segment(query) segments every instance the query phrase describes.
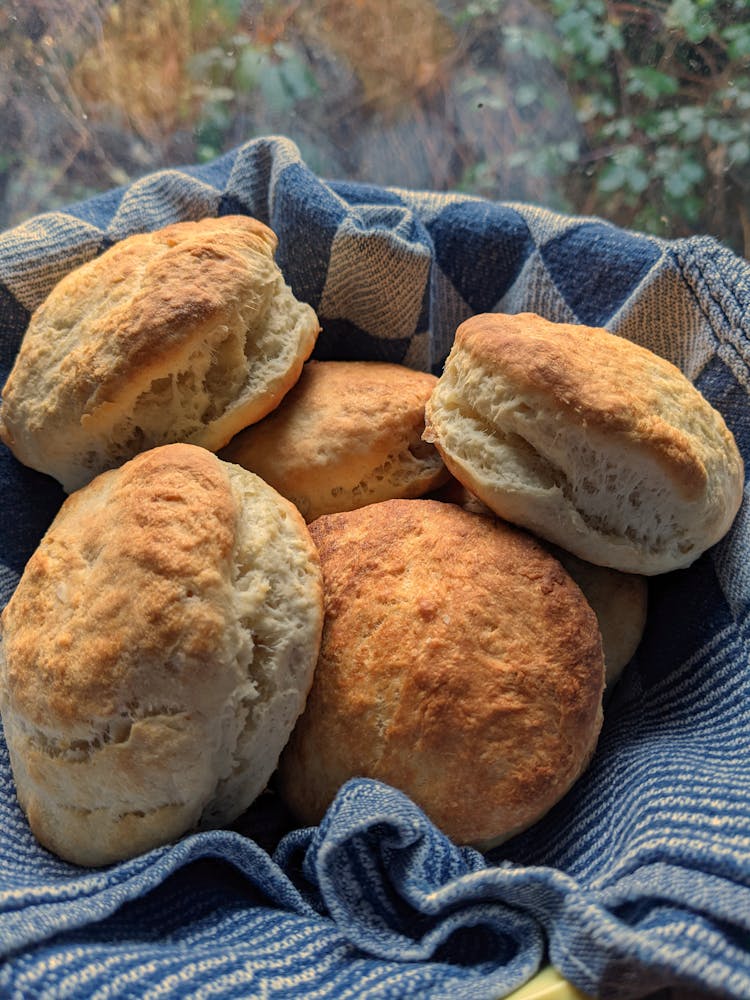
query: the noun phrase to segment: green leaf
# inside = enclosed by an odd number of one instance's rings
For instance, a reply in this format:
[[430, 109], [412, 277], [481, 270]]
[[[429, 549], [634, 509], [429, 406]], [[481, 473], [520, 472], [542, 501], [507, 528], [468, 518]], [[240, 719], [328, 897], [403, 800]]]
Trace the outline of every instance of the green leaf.
[[704, 5], [694, 0], [672, 0], [665, 14], [665, 24], [674, 31], [683, 34], [692, 43], [697, 45], [704, 41], [716, 28], [707, 11], [702, 9]]
[[651, 101], [656, 101], [661, 98], [674, 95], [679, 91], [679, 81], [675, 78], [651, 67], [629, 67], [626, 76], [626, 92], [635, 95], [641, 95]]
[[695, 186], [695, 182], [686, 174], [679, 170], [672, 174], [668, 174], [664, 179], [664, 189], [671, 198], [684, 198], [688, 196]]
[[726, 114], [726, 105], [733, 105], [738, 111], [750, 111], [750, 86], [748, 86], [750, 79], [743, 79], [741, 87], [735, 82], [731, 82], [728, 86], [716, 92], [716, 97], [719, 104], [723, 109]]
[[607, 21], [603, 28], [603, 35], [612, 50], [619, 51], [623, 49], [625, 43], [622, 31], [619, 25], [611, 21]]
[[463, 10], [457, 17], [457, 23], [462, 23], [488, 16], [494, 16], [496, 17], [502, 13], [504, 6], [504, 0], [471, 0], [473, 1], [465, 5]]
[[750, 163], [750, 142], [746, 139], [741, 139], [729, 145], [729, 156], [731, 164], [737, 166], [743, 166]]
[[508, 25], [503, 27], [503, 47], [508, 53], [517, 54], [523, 54], [534, 60], [541, 60], [555, 64], [559, 57], [559, 42], [552, 32], [533, 29], [523, 25]]
[[627, 188], [636, 194], [640, 194], [646, 191], [649, 186], [650, 181], [647, 172], [638, 168], [634, 168], [627, 174]]
[[708, 120], [706, 130], [708, 135], [716, 144], [727, 144], [741, 138], [744, 130], [741, 123], [736, 122], [729, 118], [717, 119]]
[[256, 88], [268, 63], [268, 55], [264, 50], [248, 45], [240, 50], [235, 71], [235, 80], [238, 90], [245, 93], [250, 92]]
[[518, 107], [528, 107], [540, 98], [540, 91], [536, 84], [521, 84], [515, 91], [515, 101]]
[[664, 148], [657, 151], [654, 161], [654, 170], [661, 178], [666, 194], [673, 198], [683, 198], [694, 192], [705, 179], [705, 169], [700, 163], [693, 159], [684, 155], [681, 150], [674, 148]]
[[643, 151], [637, 146], [633, 144], [628, 144], [623, 146], [614, 153], [610, 160], [600, 172], [597, 184], [598, 189], [606, 193], [622, 192], [629, 194], [642, 194], [649, 186], [650, 180]]
[[270, 63], [260, 82], [260, 90], [266, 103], [273, 111], [285, 111], [289, 109], [289, 101], [281, 70], [278, 65]]
[[580, 147], [577, 141], [571, 140], [567, 140], [557, 144], [556, 149], [558, 154], [563, 161], [570, 164], [577, 163], [580, 157]]
[[508, 165], [513, 169], [525, 166], [528, 162], [530, 157], [529, 151], [525, 149], [518, 149], [520, 150], [515, 150], [508, 156], [507, 161]]
[[614, 193], [624, 187], [627, 177], [627, 170], [620, 164], [614, 163], [610, 163], [603, 168], [599, 175], [597, 183], [597, 187], [600, 192], [607, 193]]
[[679, 123], [679, 133], [680, 137], [683, 141], [688, 143], [697, 141], [703, 135], [706, 130], [707, 125], [704, 107], [693, 105], [686, 105], [679, 108], [675, 114]]
[[731, 60], [740, 60], [750, 57], [750, 23], [730, 25], [722, 29], [721, 36], [727, 46], [727, 54]]
[[627, 140], [631, 136], [633, 129], [633, 123], [630, 118], [624, 117], [615, 119], [605, 123], [600, 130], [600, 135], [604, 138], [608, 139]]
[[660, 111], [654, 115], [651, 121], [645, 125], [646, 129], [650, 136], [662, 139], [669, 139], [670, 137], [679, 133], [681, 125], [676, 110], [672, 109], [667, 109]]
[[316, 95], [319, 90], [315, 77], [304, 59], [291, 47], [278, 45], [276, 49], [277, 54], [282, 55], [283, 60], [280, 67], [281, 74], [288, 97], [293, 103]]
[[617, 108], [615, 101], [610, 96], [594, 93], [586, 93], [579, 98], [577, 108], [577, 118], [582, 124], [586, 124], [591, 121], [599, 117], [608, 118], [615, 116]]

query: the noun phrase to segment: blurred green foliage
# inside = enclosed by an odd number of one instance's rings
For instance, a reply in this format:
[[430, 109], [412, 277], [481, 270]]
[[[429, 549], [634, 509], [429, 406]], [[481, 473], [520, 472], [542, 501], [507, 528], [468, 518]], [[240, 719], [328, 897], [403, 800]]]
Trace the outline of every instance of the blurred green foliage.
[[[402, 184], [405, 177], [425, 187], [450, 187], [492, 197], [537, 200], [552, 208], [602, 216], [622, 225], [669, 237], [707, 231], [750, 257], [750, 4], [743, 0], [486, 0], [461, 3], [442, 0], [356, 0], [356, 5], [338, 0], [86, 0], [9, 0], [0, 10], [0, 118], [5, 140], [0, 160], [0, 226], [163, 166], [208, 160], [255, 135], [282, 131], [298, 142], [316, 171], [380, 183]], [[409, 7], [410, 17], [394, 18]]]
[[[259, 101], [280, 114], [293, 113], [299, 101], [317, 93], [314, 75], [303, 55], [281, 37], [277, 37], [280, 29], [263, 19], [263, 30], [258, 31], [257, 11], [255, 21], [248, 16], [242, 0], [190, 0], [190, 17], [196, 36], [200, 36], [201, 28], [212, 20], [220, 22], [223, 29], [214, 44], [197, 48], [189, 61], [188, 70], [193, 86], [193, 92], [200, 100], [201, 111], [195, 123], [196, 159], [201, 162], [209, 161], [224, 152], [230, 144], [228, 136], [240, 143], [245, 136], [236, 135], [235, 123], [249, 118]], [[275, 14], [283, 10], [283, 4], [265, 4], [266, 13]]]
[[281, 40], [258, 46], [247, 34], [237, 33], [229, 37], [228, 44], [213, 46], [195, 55], [191, 61], [190, 71], [195, 83], [195, 93], [202, 98], [202, 112], [195, 126], [197, 160], [203, 162], [211, 160], [224, 151], [227, 145], [226, 138], [237, 118], [248, 113], [259, 100], [274, 114], [292, 114], [301, 102], [319, 94], [319, 88], [310, 67], [295, 48]]
[[[535, 105], [551, 117], [559, 113], [562, 100], [572, 102], [581, 134], [551, 142], [536, 118], [530, 127], [517, 133], [513, 161], [533, 173], [556, 176], [561, 203], [580, 212], [599, 214], [629, 226], [664, 235], [680, 235], [696, 231], [712, 232], [746, 254], [750, 253], [750, 5], [744, 0], [679, 0], [638, 3], [614, 0], [539, 0], [533, 4], [545, 17], [534, 22], [506, 24], [501, 34], [501, 51], [518, 54], [541, 71], [552, 64], [566, 84], [564, 92], [529, 82], [515, 97], [520, 108]], [[487, 30], [504, 21], [512, 5], [502, 0], [483, 0], [467, 5], [460, 19], [475, 30]]]

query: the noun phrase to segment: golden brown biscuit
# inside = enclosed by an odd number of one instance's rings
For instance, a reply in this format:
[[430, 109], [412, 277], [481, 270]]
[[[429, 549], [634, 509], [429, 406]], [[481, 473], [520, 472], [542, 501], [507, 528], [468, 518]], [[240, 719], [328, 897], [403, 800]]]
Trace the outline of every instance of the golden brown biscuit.
[[607, 696], [625, 668], [633, 657], [642, 639], [646, 624], [648, 603], [648, 581], [646, 577], [596, 565], [582, 560], [554, 545], [551, 550], [580, 588], [596, 615], [602, 637], [605, 666], [605, 683]]
[[375, 778], [405, 791], [453, 840], [486, 848], [529, 826], [563, 796], [590, 761], [601, 725], [604, 672], [600, 635], [594, 613], [563, 567], [532, 536], [498, 520], [472, 514], [450, 504], [421, 499], [387, 501], [352, 512], [323, 516], [309, 526], [322, 560], [326, 616], [320, 655], [308, 702], [280, 762], [278, 791], [303, 824], [318, 822], [340, 786], [351, 777]]
[[[626, 573], [582, 560], [557, 546], [544, 542], [552, 554], [559, 560], [581, 590], [596, 614], [602, 638], [606, 677], [606, 692], [607, 696], [637, 650], [645, 629], [648, 601], [648, 578], [636, 574]], [[452, 476], [445, 486], [429, 494], [429, 498], [455, 504], [470, 512], [493, 518], [498, 516]]]
[[462, 323], [437, 386], [426, 407], [426, 440], [436, 444], [452, 473], [500, 516], [527, 528], [585, 560], [629, 572], [649, 575], [687, 566], [728, 531], [740, 505], [743, 485], [743, 463], [733, 437], [721, 416], [676, 367], [646, 349], [602, 329], [553, 323], [533, 314], [481, 314]]
[[4, 388], [0, 416], [0, 437], [23, 463], [57, 478], [68, 492], [88, 482], [94, 475], [156, 445], [184, 440], [216, 451], [243, 427], [265, 416], [294, 384], [316, 340], [320, 325], [312, 308], [294, 298], [273, 258], [277, 236], [263, 223], [242, 215], [174, 224], [158, 231], [130, 236], [63, 278], [33, 315], [13, 369]]
[[306, 698], [318, 652], [323, 613], [319, 560], [305, 524], [294, 507], [256, 476], [192, 445], [174, 444], [143, 453], [120, 468], [104, 473], [67, 499], [29, 563], [0, 621], [0, 707], [19, 799], [37, 839], [50, 850], [75, 863], [95, 866], [131, 856], [176, 838], [193, 828], [225, 825], [239, 815], [264, 788]]
[[449, 477], [437, 449], [421, 440], [424, 424], [424, 406], [437, 381], [436, 376], [394, 364], [359, 361], [307, 362], [298, 382], [275, 411], [260, 422], [237, 434], [220, 456], [255, 472], [296, 505], [308, 522], [324, 514], [350, 510], [385, 499], [418, 497]]

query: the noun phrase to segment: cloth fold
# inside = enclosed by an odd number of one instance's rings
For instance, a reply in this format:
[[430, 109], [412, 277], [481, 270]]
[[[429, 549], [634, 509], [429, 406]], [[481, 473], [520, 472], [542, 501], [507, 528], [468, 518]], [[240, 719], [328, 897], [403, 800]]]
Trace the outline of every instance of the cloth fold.
[[[377, 782], [356, 779], [343, 787], [318, 829], [292, 829], [269, 792], [230, 830], [196, 834], [128, 862], [91, 872], [53, 858], [36, 843], [18, 807], [4, 741], [0, 741], [0, 995], [12, 997], [272, 997], [504, 997], [549, 960], [580, 990], [612, 1000], [643, 997], [665, 985], [735, 998], [750, 998], [750, 510], [747, 498], [728, 536], [687, 570], [651, 579], [647, 633], [607, 705], [605, 724], [592, 765], [560, 804], [530, 830], [487, 855], [451, 844], [404, 794]], [[273, 136], [251, 141], [210, 164], [163, 171], [0, 234], [0, 382], [6, 378], [31, 313], [63, 273], [130, 233], [207, 215], [247, 212], [272, 225], [279, 237], [278, 261], [295, 293], [316, 307], [323, 327], [315, 357], [384, 359], [439, 373], [458, 323], [477, 311], [536, 311], [549, 318], [603, 325], [675, 362], [724, 415], [750, 469], [750, 266], [709, 237], [669, 241], [619, 229], [599, 219], [566, 216], [528, 205], [323, 180], [312, 173], [289, 140]], [[52, 480], [22, 467], [0, 447], [0, 605], [4, 605], [64, 496]]]

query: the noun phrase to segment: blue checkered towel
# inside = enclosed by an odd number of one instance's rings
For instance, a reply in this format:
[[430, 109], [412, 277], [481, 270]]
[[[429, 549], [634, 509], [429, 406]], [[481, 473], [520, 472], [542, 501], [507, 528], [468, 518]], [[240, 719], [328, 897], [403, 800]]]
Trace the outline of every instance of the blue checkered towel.
[[[234, 829], [199, 834], [111, 868], [89, 871], [62, 862], [38, 847], [17, 807], [4, 743], [0, 748], [0, 996], [27, 997], [502, 997], [549, 961], [583, 991], [609, 999], [640, 997], [664, 985], [750, 999], [750, 506], [746, 501], [729, 536], [689, 569], [651, 580], [649, 622], [640, 650], [613, 694], [595, 759], [583, 779], [542, 822], [489, 856], [453, 846], [401, 793], [369, 780], [346, 784], [318, 829], [291, 830], [272, 795], [264, 795]], [[709, 237], [669, 242], [624, 231], [595, 218], [569, 218], [527, 205], [321, 181], [305, 166], [292, 142], [274, 137], [250, 142], [207, 166], [163, 171], [63, 211], [40, 216], [0, 236], [0, 378], [4, 380], [31, 312], [61, 275], [128, 234], [210, 214], [249, 213], [270, 224], [280, 237], [278, 260], [295, 292], [317, 309], [323, 326], [316, 357], [382, 359], [439, 372], [457, 324], [476, 311], [534, 311], [552, 319], [605, 325], [674, 361], [725, 416], [750, 467], [750, 267]], [[63, 499], [59, 488], [0, 449], [0, 604], [6, 603], [27, 559]]]

